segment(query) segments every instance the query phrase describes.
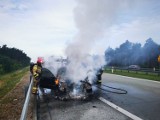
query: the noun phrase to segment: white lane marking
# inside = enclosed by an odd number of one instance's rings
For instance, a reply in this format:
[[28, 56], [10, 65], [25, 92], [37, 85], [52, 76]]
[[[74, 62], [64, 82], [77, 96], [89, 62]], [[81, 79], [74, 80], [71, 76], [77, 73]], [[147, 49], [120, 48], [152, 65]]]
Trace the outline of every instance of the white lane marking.
[[[138, 81], [139, 79], [143, 81], [147, 81], [146, 80], [149, 82], [159, 83], [160, 85], [160, 81], [148, 80], [149, 79], [137, 78], [125, 76], [115, 74], [111, 74], [114, 75], [122, 77], [134, 79]], [[108, 72], [108, 74], [109, 74], [109, 73]]]
[[134, 120], [144, 120], [140, 118], [135, 115], [134, 115], [131, 113], [127, 111], [122, 108], [121, 108], [118, 106], [110, 102], [102, 97], [99, 97], [99, 101], [100, 100], [108, 105], [113, 108], [117, 110], [127, 116]]

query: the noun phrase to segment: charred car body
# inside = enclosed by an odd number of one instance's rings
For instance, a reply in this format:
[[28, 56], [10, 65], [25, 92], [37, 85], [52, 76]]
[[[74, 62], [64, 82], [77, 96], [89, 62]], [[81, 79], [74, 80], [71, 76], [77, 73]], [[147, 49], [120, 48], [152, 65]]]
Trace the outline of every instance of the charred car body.
[[92, 98], [93, 92], [92, 88], [94, 84], [101, 83], [101, 78], [103, 71], [102, 67], [97, 67], [101, 65], [95, 65], [95, 67], [94, 67], [86, 62], [87, 61], [79, 62], [67, 59], [61, 59], [63, 58], [58, 59], [54, 59], [54, 56], [52, 59], [47, 62], [42, 70], [41, 77], [39, 85], [40, 88], [44, 88], [51, 89], [51, 90], [55, 97], [56, 96], [63, 99], [85, 99]]
[[77, 83], [75, 83], [68, 79], [63, 77], [66, 71], [66, 69], [67, 68], [63, 67], [59, 69], [56, 76], [48, 69], [46, 68], [42, 68], [41, 78], [40, 79], [39, 84], [39, 88], [43, 89], [48, 88], [46, 89], [51, 89], [52, 92], [50, 93], [54, 94], [55, 97], [61, 99], [61, 100], [76, 99], [83, 99], [81, 100], [89, 99], [92, 95], [92, 86], [89, 82], [87, 78], [83, 80], [81, 80]]

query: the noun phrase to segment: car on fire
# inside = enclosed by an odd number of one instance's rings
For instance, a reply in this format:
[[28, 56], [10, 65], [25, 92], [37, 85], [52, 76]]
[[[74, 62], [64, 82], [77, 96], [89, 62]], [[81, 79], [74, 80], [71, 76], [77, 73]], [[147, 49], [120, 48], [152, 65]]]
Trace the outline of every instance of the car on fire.
[[[83, 80], [80, 80], [79, 83], [75, 83], [70, 80], [66, 78], [63, 78], [64, 73], [65, 75], [66, 69], [65, 67], [60, 67], [58, 71], [56, 77], [49, 69], [45, 68], [42, 68], [41, 78], [39, 82], [39, 87], [45, 89], [50, 89], [54, 92], [52, 92], [54, 95], [55, 96], [62, 100], [73, 99], [82, 99], [84, 100], [90, 98], [92, 94], [92, 86], [89, 82], [87, 78]], [[77, 92], [78, 94], [75, 94], [75, 90]]]
[[[97, 67], [99, 66], [93, 67], [95, 68], [86, 65], [83, 61], [81, 67], [84, 68], [84, 72], [82, 76], [83, 77], [77, 77], [75, 81], [75, 77], [71, 76], [75, 74], [75, 72], [80, 72], [75, 70], [70, 69], [70, 61], [67, 57], [67, 59], [63, 59], [62, 57], [56, 57], [56, 59], [53, 55], [53, 57], [51, 57], [49, 61], [46, 62], [42, 69], [41, 78], [39, 83], [39, 87], [43, 89], [50, 89], [54, 95], [55, 96], [59, 97], [61, 99], [87, 99], [92, 97], [93, 93], [93, 92], [92, 88], [95, 83], [96, 85], [98, 81], [99, 82], [101, 83], [101, 78], [103, 71], [102, 67]], [[80, 75], [78, 74], [76, 74], [76, 75]]]

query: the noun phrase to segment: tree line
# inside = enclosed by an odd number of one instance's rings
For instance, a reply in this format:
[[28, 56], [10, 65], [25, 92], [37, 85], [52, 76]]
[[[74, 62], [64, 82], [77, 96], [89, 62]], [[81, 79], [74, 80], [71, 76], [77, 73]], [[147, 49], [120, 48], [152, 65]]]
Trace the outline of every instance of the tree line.
[[143, 46], [139, 43], [133, 43], [127, 40], [117, 48], [115, 49], [110, 48], [106, 49], [105, 54], [105, 58], [109, 66], [115, 66], [119, 67], [133, 65], [138, 65], [145, 68], [151, 68], [156, 67], [154, 68], [159, 68], [158, 57], [160, 54], [160, 45], [154, 42], [152, 38], [150, 38], [146, 40], [144, 45]]
[[0, 45], [0, 74], [3, 74], [17, 70], [24, 67], [28, 66], [30, 62], [30, 59], [23, 51], [16, 48], [8, 48], [7, 45], [3, 45], [2, 48]]

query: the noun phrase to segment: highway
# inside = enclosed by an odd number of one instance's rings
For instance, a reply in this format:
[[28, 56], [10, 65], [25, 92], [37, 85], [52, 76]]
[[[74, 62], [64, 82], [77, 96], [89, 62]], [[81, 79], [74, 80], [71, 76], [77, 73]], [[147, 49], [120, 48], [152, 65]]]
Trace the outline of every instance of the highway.
[[106, 99], [119, 106], [133, 114], [145, 120], [160, 120], [160, 113], [159, 115], [160, 107], [160, 82], [156, 82], [148, 80], [141, 79], [128, 77], [110, 74], [103, 74], [103, 83], [109, 86], [110, 86], [123, 89], [127, 91], [127, 94], [123, 94], [105, 93], [102, 96]]
[[[105, 85], [125, 90], [128, 92], [125, 94], [116, 94], [123, 91], [116, 90], [102, 86], [100, 87], [107, 91], [102, 91], [104, 90], [97, 89], [97, 87], [93, 87], [94, 89], [94, 95], [92, 99], [92, 100], [87, 101], [77, 100], [70, 100], [66, 101], [56, 100], [52, 94], [49, 94], [45, 96], [45, 100], [41, 95], [38, 101], [38, 107], [37, 116], [38, 120], [92, 120], [131, 120], [131, 118], [106, 104], [99, 99], [100, 97], [118, 106], [132, 114], [136, 116], [145, 120], [159, 120], [160, 118], [160, 113], [159, 115], [160, 107], [160, 83], [141, 79], [138, 79], [109, 74], [104, 73], [102, 77], [103, 83]], [[113, 92], [117, 92], [118, 93], [113, 93]], [[106, 92], [108, 91], [112, 91], [110, 92]]]
[[94, 99], [90, 101], [82, 101], [76, 100], [62, 101], [56, 100], [49, 98], [47, 102], [43, 102], [41, 101], [38, 112], [38, 120], [131, 120], [131, 119], [114, 109], [97, 99]]

